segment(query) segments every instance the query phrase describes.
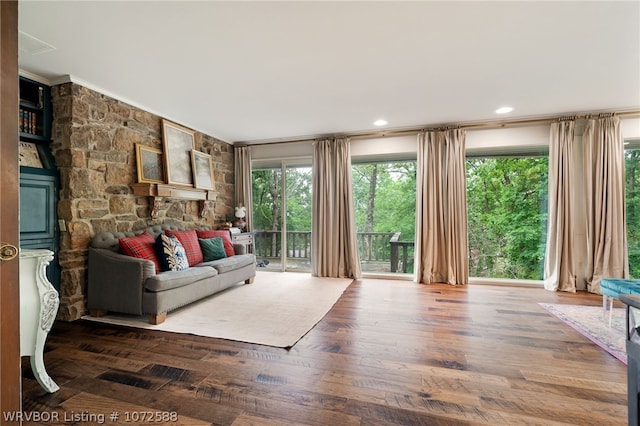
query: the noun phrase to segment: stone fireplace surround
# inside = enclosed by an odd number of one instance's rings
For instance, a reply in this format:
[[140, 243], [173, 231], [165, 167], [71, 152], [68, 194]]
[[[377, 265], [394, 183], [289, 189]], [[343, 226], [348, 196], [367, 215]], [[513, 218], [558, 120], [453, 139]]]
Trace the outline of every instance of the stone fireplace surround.
[[59, 320], [76, 320], [86, 313], [86, 287], [88, 246], [93, 235], [106, 231], [133, 231], [162, 223], [173, 223], [181, 227], [216, 226], [222, 223], [225, 216], [233, 211], [233, 146], [203, 133], [196, 133], [196, 149], [212, 156], [215, 190], [218, 194], [213, 210], [213, 216], [205, 219], [199, 217], [200, 207], [197, 201], [166, 200], [156, 219], [151, 220], [148, 196], [134, 196], [131, 185], [137, 182], [135, 147], [137, 143], [162, 149], [161, 117], [74, 83], [65, 83], [52, 87], [53, 118], [52, 127], [52, 151], [60, 176], [59, 200], [57, 207], [58, 219], [65, 222], [66, 231], [61, 231], [58, 258], [61, 269]]

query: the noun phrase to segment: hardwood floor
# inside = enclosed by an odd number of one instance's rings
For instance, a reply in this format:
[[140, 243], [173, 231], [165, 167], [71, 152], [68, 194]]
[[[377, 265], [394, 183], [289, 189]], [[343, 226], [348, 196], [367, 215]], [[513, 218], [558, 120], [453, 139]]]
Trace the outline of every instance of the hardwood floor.
[[[461, 287], [442, 285], [420, 285], [403, 281], [366, 279], [354, 282], [326, 317], [290, 350], [187, 335], [122, 328], [81, 321], [70, 323], [56, 322], [48, 338], [45, 362], [49, 373], [62, 389], [55, 394], [46, 394], [33, 379], [27, 359], [23, 359], [23, 412], [40, 412], [50, 416], [49, 422], [27, 422], [23, 424], [158, 424], [157, 420], [174, 420], [181, 425], [553, 425], [566, 424], [593, 425], [623, 425], [627, 423], [626, 366], [538, 306], [538, 302], [602, 305], [597, 295], [554, 293], [542, 289], [473, 285]], [[148, 421], [149, 412], [157, 413]], [[112, 413], [120, 414], [115, 422]]]

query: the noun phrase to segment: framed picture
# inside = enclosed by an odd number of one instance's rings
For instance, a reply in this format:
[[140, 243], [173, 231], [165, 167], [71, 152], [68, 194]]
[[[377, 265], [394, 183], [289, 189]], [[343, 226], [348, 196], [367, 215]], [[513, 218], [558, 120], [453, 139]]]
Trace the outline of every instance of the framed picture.
[[195, 141], [195, 132], [189, 129], [163, 119], [162, 124], [166, 180], [168, 184], [180, 185], [193, 187], [193, 178], [191, 164], [190, 152], [194, 149]]
[[136, 144], [137, 175], [139, 183], [164, 183], [163, 160], [162, 151], [158, 149], [139, 144]]
[[211, 156], [205, 153], [193, 150], [191, 152], [194, 183], [195, 188], [213, 190], [214, 186], [211, 162]]
[[19, 146], [19, 165], [37, 168], [43, 168], [43, 164], [40, 158], [39, 153], [37, 147], [35, 143], [27, 142], [20, 141]]

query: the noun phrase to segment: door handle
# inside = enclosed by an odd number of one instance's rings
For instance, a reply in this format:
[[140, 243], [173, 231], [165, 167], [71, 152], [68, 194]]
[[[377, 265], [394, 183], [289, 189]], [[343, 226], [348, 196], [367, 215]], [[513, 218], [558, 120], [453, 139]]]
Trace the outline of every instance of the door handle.
[[4, 243], [0, 243], [0, 261], [9, 261], [14, 259], [18, 254], [18, 249], [14, 246], [10, 244]]

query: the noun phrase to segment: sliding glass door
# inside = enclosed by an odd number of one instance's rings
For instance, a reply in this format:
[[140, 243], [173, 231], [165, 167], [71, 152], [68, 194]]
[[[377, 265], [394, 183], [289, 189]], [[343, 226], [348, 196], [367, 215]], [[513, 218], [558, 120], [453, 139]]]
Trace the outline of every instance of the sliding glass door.
[[311, 171], [310, 162], [283, 162], [278, 165], [253, 166], [253, 214], [256, 251], [258, 266], [267, 270], [288, 271], [310, 271], [311, 251]]

